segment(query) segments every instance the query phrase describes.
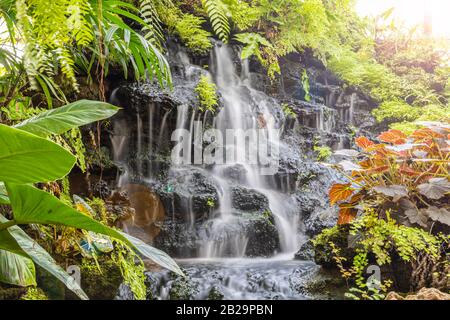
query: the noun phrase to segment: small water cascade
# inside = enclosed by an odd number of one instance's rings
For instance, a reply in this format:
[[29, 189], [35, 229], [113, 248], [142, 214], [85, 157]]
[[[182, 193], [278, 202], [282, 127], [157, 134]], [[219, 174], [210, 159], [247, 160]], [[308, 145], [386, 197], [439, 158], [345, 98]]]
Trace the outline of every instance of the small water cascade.
[[[219, 206], [216, 213], [216, 217], [213, 221], [209, 221], [211, 238], [206, 240], [200, 251], [201, 255], [206, 258], [223, 257], [231, 252], [231, 256], [243, 256], [248, 239], [244, 234], [235, 231], [232, 224], [239, 223], [239, 217], [234, 214], [231, 196], [231, 187], [226, 174], [229, 168], [239, 165], [245, 169], [246, 176], [239, 182], [267, 197], [270, 209], [274, 216], [280, 239], [281, 251], [294, 253], [298, 248], [298, 239], [294, 212], [287, 210], [286, 199], [281, 200], [281, 194], [275, 190], [271, 189], [266, 180], [260, 173], [260, 166], [248, 163], [249, 154], [258, 152], [255, 146], [250, 145], [243, 139], [236, 143], [228, 141], [224, 148], [229, 154], [234, 152], [234, 159], [223, 165], [216, 165], [211, 172], [219, 190]], [[245, 131], [251, 129], [261, 129], [262, 120], [266, 129], [276, 129], [280, 122], [276, 121], [267, 102], [268, 98], [262, 93], [255, 90], [251, 87], [249, 79], [248, 64], [243, 63], [241, 76], [237, 75], [231, 58], [230, 49], [225, 46], [215, 47], [214, 54], [215, 79], [224, 103], [223, 108], [218, 115], [216, 124], [218, 129], [225, 135], [226, 129], [240, 130]], [[268, 135], [268, 144], [275, 144], [279, 142]]]

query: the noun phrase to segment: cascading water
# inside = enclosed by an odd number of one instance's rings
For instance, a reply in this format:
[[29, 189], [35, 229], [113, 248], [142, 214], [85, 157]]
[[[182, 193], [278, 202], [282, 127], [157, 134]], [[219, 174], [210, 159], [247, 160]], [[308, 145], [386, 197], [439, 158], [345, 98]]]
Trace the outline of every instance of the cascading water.
[[[135, 121], [135, 133], [120, 119], [114, 122], [114, 134], [111, 139], [114, 155], [114, 161], [123, 168], [117, 183], [119, 188], [131, 182], [141, 182], [164, 189], [166, 195], [177, 194], [165, 203], [166, 220], [175, 225], [181, 221], [183, 229], [168, 229], [174, 233], [179, 232], [195, 239], [189, 243], [189, 251], [172, 255], [186, 268], [189, 275], [202, 286], [195, 298], [204, 298], [212, 287], [220, 287], [225, 299], [252, 298], [305, 298], [296, 286], [299, 278], [312, 276], [317, 270], [313, 263], [292, 260], [304, 239], [301, 220], [301, 207], [297, 196], [292, 190], [299, 187], [295, 177], [288, 174], [275, 177], [276, 170], [270, 174], [263, 174], [265, 168], [264, 161], [273, 151], [290, 149], [280, 137], [280, 131], [285, 129], [285, 117], [277, 100], [254, 88], [248, 62], [243, 60], [240, 72], [237, 72], [232, 49], [225, 45], [217, 45], [212, 52], [210, 72], [190, 63], [188, 55], [183, 51], [178, 49], [174, 56], [176, 67], [181, 75], [175, 84], [185, 92], [193, 92], [200, 74], [206, 74], [215, 82], [221, 101], [221, 106], [214, 115], [210, 110], [202, 112], [187, 99], [162, 110], [160, 97], [153, 102], [147, 102], [127, 121]], [[197, 139], [198, 126], [217, 129], [225, 139], [228, 129], [238, 133], [221, 147], [225, 163], [209, 165], [194, 163], [196, 151], [204, 146]], [[321, 134], [329, 134], [335, 129], [338, 112], [332, 107], [337, 97], [333, 95], [326, 106], [311, 104], [311, 121], [300, 119], [301, 125], [308, 126]], [[174, 129], [185, 129], [190, 133], [186, 137], [178, 130], [172, 136], [172, 141], [188, 140], [188, 148], [182, 153], [187, 163], [171, 163], [164, 181], [159, 176], [159, 167], [154, 165], [155, 157], [160, 156], [164, 147], [168, 147], [171, 133]], [[195, 192], [190, 190], [195, 184], [198, 175], [211, 183], [217, 197], [211, 201], [210, 213], [196, 211], [197, 199]], [[261, 132], [270, 150], [267, 154], [258, 150], [259, 145], [248, 143], [244, 136], [239, 139], [239, 133], [244, 134], [253, 130]], [[173, 282], [168, 273], [163, 273], [158, 283], [160, 291], [155, 294], [162, 299], [168, 298]], [[235, 199], [243, 194], [249, 194], [263, 204], [257, 209], [249, 208], [243, 199]], [[259, 245], [271, 248], [262, 252], [254, 249], [255, 241], [263, 242]], [[110, 98], [114, 104], [116, 97], [115, 90]], [[254, 232], [268, 235], [255, 237]], [[259, 162], [251, 161], [256, 154]], [[126, 154], [132, 155], [131, 159], [125, 160]], [[244, 202], [237, 206], [237, 200]]]
[[[268, 198], [270, 210], [274, 216], [280, 239], [281, 253], [295, 253], [298, 248], [299, 242], [297, 226], [298, 222], [295, 213], [289, 207], [289, 200], [283, 195], [270, 187], [265, 178], [260, 172], [260, 166], [248, 162], [249, 154], [258, 152], [256, 145], [248, 145], [244, 139], [230, 141], [223, 147], [228, 154], [235, 155], [226, 164], [214, 166], [211, 173], [218, 186], [220, 197], [215, 220], [209, 222], [211, 238], [206, 240], [200, 251], [202, 257], [209, 258], [215, 258], [227, 255], [238, 256], [244, 256], [248, 239], [244, 234], [236, 233], [233, 224], [238, 223], [239, 217], [234, 216], [231, 195], [230, 186], [227, 175], [228, 169], [238, 165], [242, 166], [245, 171], [245, 177], [239, 183], [259, 192]], [[233, 130], [243, 132], [253, 129], [267, 129], [268, 138], [267, 142], [272, 145], [280, 143], [270, 133], [281, 123], [276, 121], [268, 101], [268, 97], [252, 88], [249, 80], [248, 67], [245, 63], [240, 77], [236, 73], [231, 57], [229, 48], [225, 46], [217, 46], [214, 51], [215, 80], [219, 91], [223, 99], [223, 108], [217, 116], [216, 127], [225, 135], [226, 130]], [[260, 122], [264, 120], [264, 126]]]

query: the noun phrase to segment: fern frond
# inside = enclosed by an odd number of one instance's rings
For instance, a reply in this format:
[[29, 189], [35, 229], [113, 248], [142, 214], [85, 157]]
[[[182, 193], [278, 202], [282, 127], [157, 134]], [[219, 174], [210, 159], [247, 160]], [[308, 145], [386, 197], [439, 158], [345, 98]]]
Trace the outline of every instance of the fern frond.
[[145, 33], [144, 37], [154, 45], [160, 48], [162, 42], [164, 38], [160, 19], [152, 0], [140, 0], [140, 14], [142, 18], [146, 24], [142, 29]]
[[94, 38], [92, 30], [92, 25], [87, 21], [86, 17], [91, 10], [91, 6], [87, 0], [72, 0], [70, 5], [67, 8], [67, 14], [68, 16], [67, 21], [68, 27], [71, 31], [74, 37], [77, 44], [81, 46], [85, 46], [89, 44]]
[[202, 0], [202, 4], [207, 13], [214, 31], [217, 36], [225, 43], [227, 43], [230, 31], [230, 28], [228, 16], [230, 16], [230, 13], [226, 5], [220, 0]]

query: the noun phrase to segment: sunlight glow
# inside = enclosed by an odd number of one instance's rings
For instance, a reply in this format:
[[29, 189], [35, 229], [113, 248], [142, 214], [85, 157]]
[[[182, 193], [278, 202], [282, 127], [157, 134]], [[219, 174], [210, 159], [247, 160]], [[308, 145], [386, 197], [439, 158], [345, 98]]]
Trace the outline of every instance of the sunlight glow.
[[416, 25], [423, 25], [426, 16], [431, 17], [432, 25], [432, 36], [450, 38], [450, 0], [357, 0], [356, 8], [358, 13], [363, 16], [370, 16], [377, 15], [382, 13], [390, 8], [394, 8], [393, 18], [404, 22], [408, 27], [412, 27]]

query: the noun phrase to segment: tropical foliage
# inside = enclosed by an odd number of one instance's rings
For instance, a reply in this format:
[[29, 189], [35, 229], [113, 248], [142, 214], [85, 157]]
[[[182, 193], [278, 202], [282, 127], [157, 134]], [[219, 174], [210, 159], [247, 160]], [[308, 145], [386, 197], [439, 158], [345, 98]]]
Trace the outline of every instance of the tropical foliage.
[[450, 213], [448, 209], [450, 186], [448, 171], [450, 151], [448, 146], [450, 129], [448, 124], [436, 122], [422, 123], [423, 127], [408, 135], [398, 130], [392, 129], [379, 135], [380, 143], [375, 143], [365, 137], [360, 137], [355, 140], [360, 151], [342, 150], [337, 153], [358, 161], [343, 160], [338, 166], [349, 178], [350, 182], [343, 184], [336, 184], [329, 190], [331, 204], [339, 203], [340, 210], [339, 219], [340, 224], [351, 222], [355, 218], [362, 203], [374, 208], [376, 213], [383, 217], [384, 212], [390, 208], [397, 208], [398, 212], [402, 214], [401, 218], [407, 218], [411, 224], [416, 224], [426, 228], [432, 221], [450, 225]]
[[26, 286], [36, 284], [34, 263], [38, 264], [64, 283], [82, 299], [88, 299], [83, 291], [40, 245], [17, 226], [29, 224], [60, 225], [81, 229], [113, 238], [172, 270], [181, 274], [180, 270], [172, 260], [161, 252], [119, 231], [108, 227], [60, 200], [53, 195], [31, 185], [36, 183], [49, 182], [62, 178], [69, 173], [75, 163], [75, 157], [65, 149], [44, 137], [53, 134], [60, 134], [77, 126], [108, 117], [117, 112], [118, 108], [105, 103], [85, 101], [80, 101], [74, 104], [42, 113], [13, 127], [0, 124], [0, 145], [2, 145], [0, 156], [1, 203], [11, 206], [11, 213], [0, 216], [0, 248], [2, 268], [0, 275], [3, 282]]

